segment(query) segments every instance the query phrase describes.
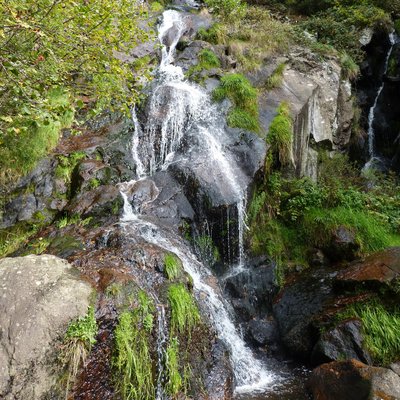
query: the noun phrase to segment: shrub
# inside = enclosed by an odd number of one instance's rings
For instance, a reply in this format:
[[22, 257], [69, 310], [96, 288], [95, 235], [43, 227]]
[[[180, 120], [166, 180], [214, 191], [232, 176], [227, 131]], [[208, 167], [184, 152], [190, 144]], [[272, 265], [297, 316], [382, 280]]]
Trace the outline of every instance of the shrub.
[[223, 20], [232, 21], [237, 21], [241, 19], [245, 15], [246, 9], [246, 4], [241, 0], [205, 0], [206, 5], [211, 8], [211, 11], [219, 15]]

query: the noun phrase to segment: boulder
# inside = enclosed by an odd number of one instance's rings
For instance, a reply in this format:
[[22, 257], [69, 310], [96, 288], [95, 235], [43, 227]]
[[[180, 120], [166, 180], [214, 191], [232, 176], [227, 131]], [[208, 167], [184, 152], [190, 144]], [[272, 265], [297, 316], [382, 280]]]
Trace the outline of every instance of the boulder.
[[337, 361], [345, 359], [355, 359], [368, 364], [372, 364], [372, 360], [370, 355], [363, 345], [363, 338], [361, 332], [362, 325], [360, 320], [355, 319], [351, 319], [337, 324], [334, 328], [324, 333], [315, 346], [312, 353], [311, 358], [312, 364], [317, 365], [332, 361]]
[[40, 256], [32, 256], [0, 259], [0, 282], [1, 287], [0, 310], [0, 398], [5, 400], [18, 399], [41, 399], [44, 394], [50, 391], [57, 381], [57, 377], [54, 373], [54, 361], [57, 356], [57, 341], [62, 338], [70, 321], [86, 314], [90, 301], [92, 290], [91, 286], [79, 279], [76, 270], [66, 262], [56, 257], [48, 255]]
[[394, 247], [373, 254], [359, 261], [354, 262], [347, 268], [339, 272], [337, 276], [338, 283], [349, 287], [349, 286], [353, 287], [362, 284], [363, 286], [367, 285], [373, 288], [380, 287], [388, 287], [395, 286], [400, 278], [400, 247]]
[[400, 399], [400, 377], [390, 369], [374, 367], [369, 366], [355, 360], [337, 361], [322, 365], [315, 369], [312, 373], [309, 384], [314, 400], [395, 400]]
[[327, 256], [333, 261], [344, 261], [342, 260], [351, 261], [356, 258], [356, 254], [360, 247], [359, 243], [356, 240], [355, 233], [351, 230], [344, 226], [340, 226], [332, 232], [330, 240], [328, 245], [324, 247], [324, 251]]

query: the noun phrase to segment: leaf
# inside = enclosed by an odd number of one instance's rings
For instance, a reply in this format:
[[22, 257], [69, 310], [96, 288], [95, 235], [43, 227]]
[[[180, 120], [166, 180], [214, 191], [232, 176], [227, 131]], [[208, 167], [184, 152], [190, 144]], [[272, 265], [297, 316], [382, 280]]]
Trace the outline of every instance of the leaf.
[[1, 116], [0, 119], [5, 122], [11, 123], [13, 122], [13, 118], [9, 116]]

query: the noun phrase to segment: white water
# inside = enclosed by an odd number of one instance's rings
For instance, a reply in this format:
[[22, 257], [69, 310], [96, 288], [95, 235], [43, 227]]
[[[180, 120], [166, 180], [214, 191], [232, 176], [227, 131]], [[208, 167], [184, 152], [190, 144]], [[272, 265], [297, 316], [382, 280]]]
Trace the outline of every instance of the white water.
[[390, 44], [390, 48], [386, 56], [383, 71], [383, 76], [382, 83], [377, 92], [374, 102], [369, 111], [368, 118], [368, 147], [370, 160], [367, 163], [365, 167], [367, 168], [375, 162], [373, 161], [377, 158], [375, 154], [375, 134], [373, 125], [375, 120], [375, 114], [377, 105], [381, 94], [385, 86], [385, 82], [384, 78], [387, 72], [389, 63], [390, 57], [392, 53], [395, 42], [395, 33], [390, 33], [389, 36]]
[[[217, 183], [222, 195], [230, 199], [234, 198], [237, 205], [239, 246], [239, 268], [243, 268], [244, 258], [243, 234], [245, 227], [245, 214], [246, 202], [245, 191], [241, 183], [249, 181], [231, 158], [222, 143], [227, 142], [220, 116], [203, 88], [185, 81], [181, 68], [173, 65], [175, 48], [185, 28], [184, 22], [178, 12], [170, 10], [163, 13], [163, 21], [159, 28], [159, 39], [162, 46], [162, 58], [159, 70], [158, 84], [154, 89], [150, 100], [148, 123], [143, 131], [133, 109], [132, 118], [135, 127], [132, 142], [132, 158], [135, 163], [138, 179], [144, 179], [159, 170], [167, 169], [172, 162], [177, 162], [175, 155], [191, 128], [196, 136], [190, 138], [197, 146], [194, 152], [202, 152], [207, 159], [208, 173], [207, 178]], [[127, 192], [135, 180], [121, 185], [121, 193], [124, 200], [124, 212], [121, 221], [125, 223], [126, 229], [130, 229], [147, 241], [174, 253], [181, 259], [185, 270], [192, 278], [196, 296], [204, 305], [219, 336], [230, 351], [238, 392], [256, 391], [264, 389], [278, 378], [267, 371], [264, 365], [255, 358], [237, 331], [225, 304], [217, 289], [206, 282], [216, 282], [210, 271], [200, 263], [190, 249], [185, 246], [179, 238], [174, 238], [172, 233], [165, 234], [159, 227], [142, 219], [130, 205]], [[196, 165], [190, 159], [191, 167], [195, 169]], [[162, 376], [157, 383], [161, 385]]]

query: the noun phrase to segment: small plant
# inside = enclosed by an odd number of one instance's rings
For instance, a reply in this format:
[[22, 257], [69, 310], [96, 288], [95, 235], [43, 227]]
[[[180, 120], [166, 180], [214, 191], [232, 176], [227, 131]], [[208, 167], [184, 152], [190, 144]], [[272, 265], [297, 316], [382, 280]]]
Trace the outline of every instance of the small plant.
[[200, 316], [199, 311], [192, 296], [183, 284], [178, 283], [170, 285], [168, 292], [168, 298], [171, 308], [171, 332], [173, 333], [190, 334], [193, 329], [200, 321]]
[[150, 5], [150, 10], [153, 12], [162, 12], [164, 10], [164, 6], [160, 3], [157, 1], [152, 1]]
[[269, 130], [266, 141], [271, 145], [271, 152], [276, 155], [279, 161], [283, 165], [288, 165], [292, 158], [292, 140], [293, 134], [292, 121], [290, 115], [289, 105], [283, 101], [277, 110], [277, 114], [272, 121]]
[[228, 124], [233, 127], [249, 129], [256, 132], [259, 130], [258, 111], [258, 94], [256, 89], [251, 84], [246, 77], [240, 74], [228, 74], [221, 78], [219, 87], [216, 88], [213, 93], [213, 99], [216, 101], [221, 101], [226, 98], [232, 101], [234, 107], [228, 115]]
[[154, 380], [152, 366], [152, 362], [147, 334], [145, 330], [140, 328], [140, 319], [137, 312], [124, 311], [120, 316], [118, 324], [115, 330], [115, 345], [116, 353], [113, 364], [116, 370], [117, 382], [117, 387], [123, 400], [153, 400], [155, 396]]
[[241, 18], [243, 18], [246, 12], [246, 4], [240, 0], [205, 0], [206, 5], [211, 8], [212, 12], [214, 12], [219, 15], [223, 19], [229, 21], [237, 21]]
[[351, 317], [359, 318], [362, 322], [362, 328], [365, 344], [371, 354], [377, 362], [383, 365], [387, 365], [399, 358], [400, 354], [400, 343], [398, 339], [398, 333], [400, 330], [400, 310], [396, 308], [390, 310], [377, 300], [366, 304], [356, 304], [349, 307], [343, 313], [339, 314], [339, 319], [343, 319]]
[[69, 325], [65, 337], [64, 365], [66, 365], [68, 370], [68, 375], [66, 389], [66, 398], [67, 400], [70, 384], [76, 379], [80, 365], [84, 364], [91, 349], [92, 345], [96, 343], [96, 339], [98, 328], [93, 307], [89, 307], [88, 311], [86, 316], [80, 318]]
[[179, 372], [179, 343], [177, 337], [170, 338], [170, 342], [166, 350], [166, 358], [165, 363], [168, 379], [166, 386], [167, 393], [172, 396], [176, 396], [181, 390], [183, 386], [183, 382], [181, 374]]
[[280, 63], [269, 78], [267, 80], [266, 85], [265, 85], [267, 90], [271, 90], [275, 88], [277, 88], [281, 86], [283, 81], [283, 73], [285, 69], [286, 65], [285, 63]]
[[181, 263], [178, 257], [171, 253], [167, 253], [164, 258], [165, 272], [169, 280], [173, 280], [178, 278], [181, 272]]
[[355, 80], [358, 76], [360, 72], [360, 69], [356, 62], [346, 53], [345, 52], [341, 54], [340, 61], [342, 68], [342, 77], [346, 79]]
[[69, 184], [71, 180], [72, 173], [79, 161], [86, 157], [86, 153], [81, 151], [72, 153], [68, 156], [61, 156], [63, 155], [58, 156], [58, 164], [56, 168], [55, 173], [56, 177], [62, 179]]

